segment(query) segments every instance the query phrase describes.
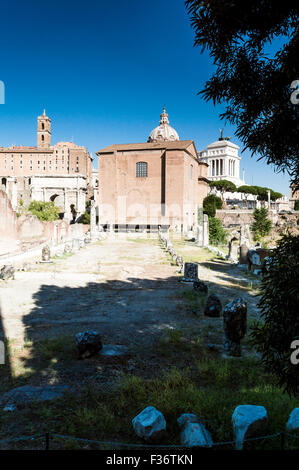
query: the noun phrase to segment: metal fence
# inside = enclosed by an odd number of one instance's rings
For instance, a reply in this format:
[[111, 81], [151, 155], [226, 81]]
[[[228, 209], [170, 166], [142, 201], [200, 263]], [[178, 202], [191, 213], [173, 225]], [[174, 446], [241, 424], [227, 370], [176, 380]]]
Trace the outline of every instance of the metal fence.
[[[186, 449], [190, 450], [195, 447], [188, 447], [181, 445], [169, 445], [163, 444], [161, 445], [149, 444], [127, 443], [111, 441], [103, 441], [81, 438], [73, 436], [47, 432], [42, 434], [37, 434], [29, 436], [21, 436], [14, 438], [0, 440], [0, 447], [2, 444], [17, 443], [23, 441], [42, 441], [44, 450], [50, 450], [51, 446], [51, 438], [57, 440], [69, 440], [82, 443], [96, 445], [102, 450], [131, 449], [139, 450], [160, 449], [160, 450], [167, 449]], [[266, 441], [274, 439], [279, 439], [279, 447], [281, 451], [286, 450], [287, 439], [292, 439], [299, 440], [299, 435], [283, 431], [277, 433], [245, 439], [243, 443], [251, 443], [253, 444], [258, 441]], [[217, 442], [212, 445], [213, 449], [226, 447], [231, 448], [235, 448], [235, 440], [231, 441]], [[298, 440], [298, 446], [291, 446], [289, 450], [299, 450], [299, 442]]]

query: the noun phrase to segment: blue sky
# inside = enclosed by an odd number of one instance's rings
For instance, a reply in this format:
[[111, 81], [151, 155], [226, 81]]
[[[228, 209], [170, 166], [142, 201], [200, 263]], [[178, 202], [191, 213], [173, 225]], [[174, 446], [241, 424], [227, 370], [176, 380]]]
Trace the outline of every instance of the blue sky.
[[[171, 125], [177, 130], [181, 139], [193, 139], [199, 150], [219, 138], [219, 129], [225, 125], [218, 117], [222, 110], [221, 106], [214, 107], [212, 103], [205, 103], [197, 93], [215, 69], [207, 53], [201, 54], [199, 49], [193, 47], [193, 32], [182, 0], [115, 0], [111, 3], [99, 0], [42, 2], [35, 0], [20, 1], [12, 0], [1, 5], [0, 54], [0, 78], [5, 84], [5, 104], [0, 106], [0, 145], [36, 145], [36, 118], [45, 108], [52, 121], [52, 142], [73, 139], [75, 143], [86, 146], [92, 153], [106, 146], [117, 143], [145, 142], [151, 130], [158, 125], [162, 105], [166, 106]], [[274, 173], [273, 169], [246, 152], [242, 155], [241, 168], [245, 169], [246, 183], [267, 186], [289, 195], [289, 177]], [[224, 134], [232, 137], [232, 141], [243, 147], [234, 134], [234, 127], [227, 125]]]

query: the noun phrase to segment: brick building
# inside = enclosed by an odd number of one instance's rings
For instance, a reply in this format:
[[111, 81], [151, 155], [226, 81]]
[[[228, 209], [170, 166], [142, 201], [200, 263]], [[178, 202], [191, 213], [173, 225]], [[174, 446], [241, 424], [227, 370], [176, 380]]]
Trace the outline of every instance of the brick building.
[[112, 145], [97, 152], [98, 158], [100, 187], [99, 188], [99, 220], [104, 227], [110, 225], [117, 227], [149, 227], [166, 226], [178, 231], [187, 231], [196, 226], [198, 222], [198, 210], [208, 192], [207, 163], [200, 161], [193, 140], [180, 140], [176, 131], [169, 125], [168, 116], [164, 108], [163, 112], [160, 117], [160, 125], [152, 131], [147, 143]]
[[[65, 198], [65, 203], [61, 203], [63, 212], [69, 212], [69, 202], [75, 205], [79, 213], [85, 208], [85, 195], [92, 187], [92, 157], [84, 146], [79, 146], [71, 142], [61, 142], [51, 145], [51, 120], [46, 114], [44, 109], [43, 114], [37, 118], [37, 147], [24, 146], [0, 147], [0, 189], [4, 190], [11, 201], [14, 208], [16, 208], [19, 200], [22, 199], [26, 205], [33, 199], [34, 188], [31, 183], [38, 178], [39, 186], [42, 190], [42, 194], [46, 195], [44, 200], [54, 200], [57, 196], [62, 200], [68, 191], [70, 196]], [[51, 180], [51, 187], [46, 186]]]

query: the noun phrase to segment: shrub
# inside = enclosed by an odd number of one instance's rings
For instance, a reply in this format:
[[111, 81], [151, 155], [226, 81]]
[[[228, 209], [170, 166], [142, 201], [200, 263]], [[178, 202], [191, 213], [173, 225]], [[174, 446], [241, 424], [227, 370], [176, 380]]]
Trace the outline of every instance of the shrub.
[[295, 211], [299, 211], [299, 200], [296, 200], [294, 205], [294, 209]]
[[204, 199], [203, 204], [203, 209], [204, 213], [208, 215], [210, 217], [214, 217], [216, 213], [216, 209], [221, 209], [223, 204], [221, 198], [216, 196], [212, 194], [210, 194]]
[[270, 233], [272, 227], [272, 223], [270, 219], [268, 219], [268, 212], [266, 208], [262, 208], [258, 209], [255, 209], [254, 214], [253, 212], [254, 220], [254, 221], [251, 228], [254, 234], [254, 236], [255, 240], [259, 240]]
[[209, 217], [209, 238], [211, 243], [225, 243], [227, 235], [227, 232], [223, 229], [222, 224], [220, 219], [213, 217]]
[[86, 210], [83, 215], [82, 215], [78, 221], [78, 223], [86, 224], [90, 224], [90, 212], [89, 214]]
[[37, 201], [32, 201], [27, 209], [40, 220], [43, 221], [53, 221], [59, 219], [59, 215], [60, 211], [58, 207], [54, 205], [54, 202], [50, 201], [49, 202]]
[[276, 377], [280, 386], [284, 387], [287, 392], [294, 395], [299, 392], [299, 365], [292, 364], [290, 355], [294, 352], [291, 348], [291, 343], [295, 340], [299, 340], [299, 317], [298, 313], [299, 291], [299, 236], [287, 235], [282, 237], [273, 251], [267, 269], [264, 269], [264, 274], [261, 283], [261, 296], [258, 306], [261, 310], [261, 315], [264, 321], [262, 325], [255, 323], [252, 328], [251, 339], [257, 350], [261, 355], [261, 361], [266, 370], [271, 370]]

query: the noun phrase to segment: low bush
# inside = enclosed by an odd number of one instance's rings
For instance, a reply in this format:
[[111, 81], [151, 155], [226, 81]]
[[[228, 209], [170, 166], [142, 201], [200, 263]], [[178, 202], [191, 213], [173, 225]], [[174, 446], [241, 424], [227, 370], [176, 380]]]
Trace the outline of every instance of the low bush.
[[210, 243], [215, 244], [219, 244], [224, 243], [226, 242], [227, 234], [226, 230], [223, 227], [220, 219], [213, 217], [209, 217], [209, 235]]
[[40, 220], [43, 221], [53, 221], [59, 219], [59, 215], [60, 211], [58, 207], [54, 205], [54, 202], [50, 201], [49, 202], [37, 201], [32, 201], [27, 209]]

